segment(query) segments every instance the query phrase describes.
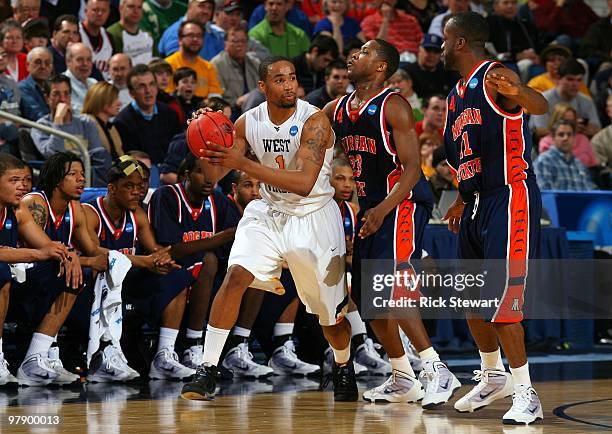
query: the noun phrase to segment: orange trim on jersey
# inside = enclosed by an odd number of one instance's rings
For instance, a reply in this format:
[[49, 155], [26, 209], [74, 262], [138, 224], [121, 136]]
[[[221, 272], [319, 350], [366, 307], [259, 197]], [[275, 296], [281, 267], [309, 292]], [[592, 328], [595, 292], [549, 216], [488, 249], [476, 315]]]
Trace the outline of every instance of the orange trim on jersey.
[[510, 194], [508, 213], [509, 219], [508, 223], [507, 260], [507, 274], [506, 287], [498, 308], [491, 321], [500, 323], [513, 323], [520, 322], [523, 318], [522, 308], [524, 303], [524, 294], [527, 275], [527, 263], [529, 256], [529, 214], [528, 191], [525, 181], [509, 184]]
[[484, 90], [485, 99], [494, 111], [498, 114], [502, 116], [515, 119], [523, 116], [523, 110], [521, 106], [519, 106], [519, 111], [515, 113], [511, 113], [501, 108], [489, 92], [489, 88], [486, 84], [486, 76], [488, 75], [489, 71], [497, 67], [503, 67], [503, 65], [497, 62], [492, 62], [486, 69], [482, 85]]
[[[406, 199], [399, 204], [396, 210], [394, 233], [394, 249], [395, 269], [401, 273], [406, 272], [410, 275], [415, 275], [414, 268], [409, 264], [411, 259], [415, 252], [415, 227], [414, 216], [416, 208], [416, 203]], [[396, 284], [393, 287], [391, 299], [396, 300], [404, 298], [414, 299], [422, 295], [419, 289], [412, 291], [410, 287], [401, 286]]]
[[527, 179], [527, 175], [525, 171], [528, 169], [528, 163], [524, 160], [525, 144], [523, 129], [523, 117], [516, 119], [504, 118], [503, 123], [505, 166], [505, 182], [509, 184]]

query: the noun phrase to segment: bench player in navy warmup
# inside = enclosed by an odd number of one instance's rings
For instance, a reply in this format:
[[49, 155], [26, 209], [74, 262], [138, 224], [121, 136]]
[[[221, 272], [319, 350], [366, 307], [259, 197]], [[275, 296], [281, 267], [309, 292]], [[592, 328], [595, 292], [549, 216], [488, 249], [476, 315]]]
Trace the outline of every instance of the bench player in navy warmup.
[[[497, 63], [486, 60], [484, 45], [489, 36], [488, 24], [483, 17], [471, 11], [453, 16], [445, 26], [443, 52], [445, 67], [459, 72], [463, 76], [449, 94], [444, 139], [448, 163], [456, 171], [460, 194], [446, 215], [451, 229], [458, 233], [459, 259], [491, 259], [506, 260], [507, 279], [499, 283], [499, 289], [494, 295], [501, 299], [499, 307], [488, 312], [469, 313], [467, 320], [481, 356], [481, 371], [477, 372], [478, 385], [454, 405], [459, 412], [470, 412], [513, 393], [513, 406], [503, 417], [503, 423], [528, 424], [544, 417], [540, 401], [531, 385], [521, 322], [524, 290], [528, 259], [536, 257], [539, 241], [541, 200], [531, 163], [531, 136], [525, 120], [523, 108], [534, 114], [547, 113], [547, 103], [541, 94], [521, 84], [517, 74]], [[508, 359], [511, 375], [506, 373], [501, 358], [499, 343]]]
[[[433, 195], [420, 169], [420, 151], [410, 104], [398, 93], [384, 86], [384, 82], [396, 71], [399, 63], [399, 55], [395, 47], [383, 40], [376, 39], [368, 42], [347, 61], [348, 73], [356, 88], [352, 94], [328, 103], [324, 110], [332, 120], [337, 137], [348, 157], [354, 172], [360, 209], [357, 219], [356, 236], [353, 252], [351, 296], [359, 309], [364, 310], [365, 291], [372, 291], [362, 280], [362, 261], [370, 259], [387, 260], [389, 266], [384, 270], [376, 270], [391, 275], [403, 267], [410, 270], [410, 259], [420, 259], [423, 232], [432, 210]], [[369, 401], [392, 402], [415, 402], [422, 399], [423, 408], [431, 408], [447, 402], [460, 384], [434, 350], [417, 309], [407, 309], [399, 319], [397, 312], [376, 312], [376, 318], [370, 321], [370, 325], [387, 353], [392, 366], [392, 376], [380, 386], [365, 392], [363, 398]], [[423, 362], [421, 377], [426, 383], [424, 391], [422, 381], [416, 378], [400, 339], [398, 323], [416, 347]], [[396, 286], [378, 294], [388, 300], [403, 297], [415, 297], [416, 293]]]

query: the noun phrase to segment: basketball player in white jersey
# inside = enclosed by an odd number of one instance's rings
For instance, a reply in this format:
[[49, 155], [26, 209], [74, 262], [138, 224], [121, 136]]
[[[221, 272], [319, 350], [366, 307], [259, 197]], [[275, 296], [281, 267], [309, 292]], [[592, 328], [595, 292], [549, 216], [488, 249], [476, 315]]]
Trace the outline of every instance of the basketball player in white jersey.
[[[186, 399], [210, 400], [214, 398], [217, 366], [224, 343], [237, 318], [242, 297], [248, 287], [283, 287], [278, 284], [283, 262], [287, 263], [296, 284], [298, 294], [308, 311], [317, 315], [326, 337], [334, 352], [333, 380], [335, 401], [356, 401], [358, 397], [353, 364], [350, 359], [350, 323], [344, 318], [348, 302], [345, 280], [345, 239], [340, 211], [333, 199], [334, 191], [329, 182], [335, 137], [326, 115], [315, 107], [297, 98], [298, 82], [293, 64], [287, 58], [273, 57], [262, 62], [259, 69], [259, 88], [265, 93], [267, 101], [243, 114], [235, 124], [234, 147], [226, 148], [210, 144], [207, 157], [211, 163], [220, 165], [227, 169], [239, 169], [262, 182], [261, 193], [262, 200], [253, 200], [245, 209], [237, 230], [228, 263], [227, 275], [213, 303], [204, 344], [203, 365], [197, 370], [193, 381], [183, 387], [181, 396]], [[248, 145], [261, 163], [247, 159], [245, 153]]]

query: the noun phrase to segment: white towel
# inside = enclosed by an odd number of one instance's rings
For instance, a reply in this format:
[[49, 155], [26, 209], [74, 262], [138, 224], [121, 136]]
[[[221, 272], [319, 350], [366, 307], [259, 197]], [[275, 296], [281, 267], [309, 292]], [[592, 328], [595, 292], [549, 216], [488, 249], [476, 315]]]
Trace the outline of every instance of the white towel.
[[26, 281], [26, 270], [31, 268], [35, 265], [31, 263], [14, 263], [9, 265], [12, 279], [19, 283], [22, 283]]
[[122, 287], [122, 283], [127, 273], [130, 269], [132, 265], [130, 260], [124, 255], [117, 251], [109, 251], [108, 256], [109, 266], [106, 272], [98, 274], [94, 288], [94, 300], [91, 311], [90, 320], [89, 339], [87, 353], [87, 361], [88, 367], [91, 360], [92, 355], [97, 351], [100, 345], [100, 340], [103, 335], [109, 336], [114, 346], [120, 349], [120, 340], [122, 332], [122, 300], [121, 295]]

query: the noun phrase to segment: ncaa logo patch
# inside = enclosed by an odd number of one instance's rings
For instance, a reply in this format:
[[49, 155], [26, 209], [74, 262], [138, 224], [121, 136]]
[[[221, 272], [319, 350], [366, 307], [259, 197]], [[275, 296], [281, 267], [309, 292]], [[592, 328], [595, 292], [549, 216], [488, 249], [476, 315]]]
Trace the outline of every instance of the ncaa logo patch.
[[473, 89], [477, 87], [478, 83], [478, 79], [477, 78], [473, 78], [469, 81], [468, 85], [470, 89]]
[[64, 218], [64, 221], [68, 223], [70, 222], [70, 215], [68, 214], [66, 214]]
[[211, 206], [209, 201], [206, 201], [204, 205], [205, 210], [208, 211], [210, 210]]
[[295, 125], [291, 127], [289, 131], [291, 136], [295, 136], [298, 132], [298, 127]]
[[5, 224], [5, 228], [9, 230], [12, 228], [12, 220], [8, 219], [9, 220], [6, 220]]
[[367, 111], [369, 115], [374, 115], [377, 109], [377, 106], [374, 104], [372, 104], [368, 106]]
[[131, 233], [133, 230], [133, 225], [131, 223], [127, 223], [125, 228], [125, 232], [127, 233]]

